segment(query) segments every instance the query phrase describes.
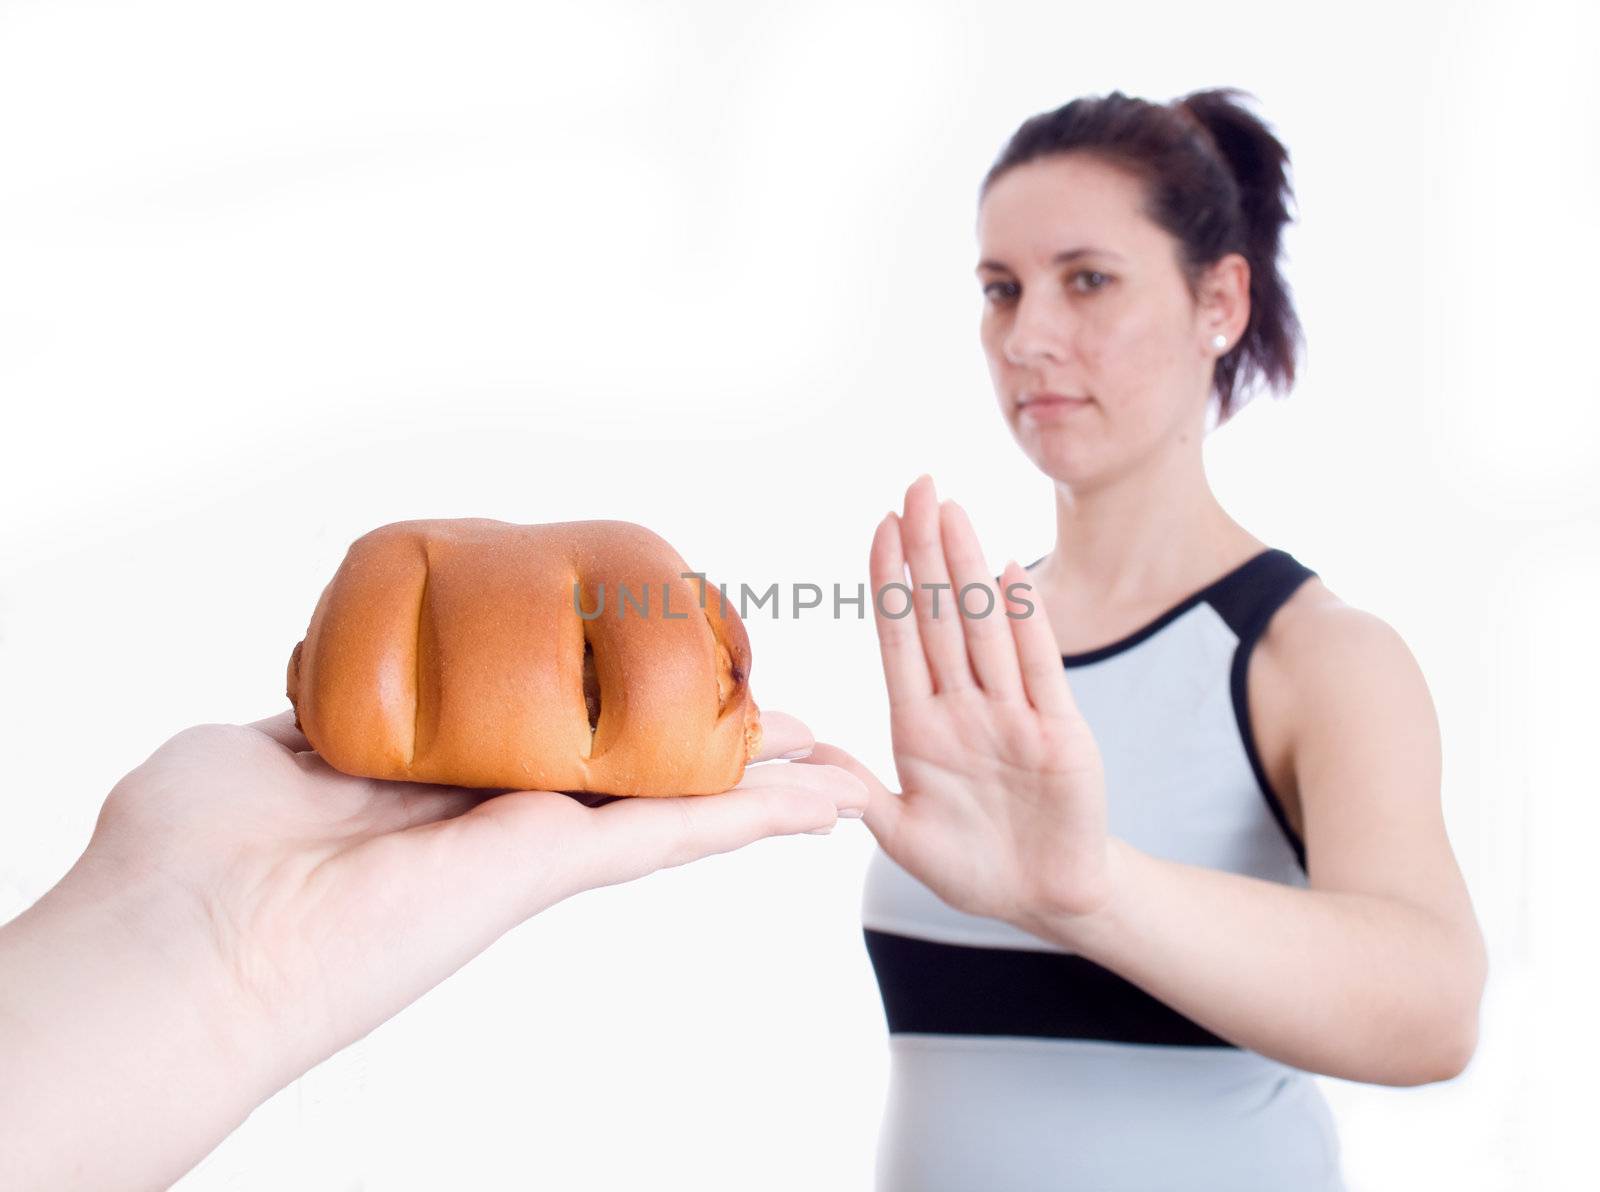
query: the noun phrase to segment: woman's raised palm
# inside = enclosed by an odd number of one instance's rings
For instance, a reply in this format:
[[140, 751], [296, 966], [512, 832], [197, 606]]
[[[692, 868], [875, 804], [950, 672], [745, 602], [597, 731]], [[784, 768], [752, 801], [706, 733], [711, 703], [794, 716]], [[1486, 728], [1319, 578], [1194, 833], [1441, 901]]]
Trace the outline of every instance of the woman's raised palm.
[[[845, 766], [863, 780], [872, 794], [865, 821], [889, 857], [957, 910], [1022, 923], [1040, 908], [1071, 914], [1092, 912], [1109, 897], [1104, 789], [1100, 753], [1071, 696], [1054, 636], [1043, 610], [1028, 598], [1028, 573], [1011, 561], [994, 583], [966, 513], [953, 502], [938, 503], [930, 478], [922, 477], [907, 490], [903, 515], [888, 514], [878, 526], [870, 554], [875, 616], [890, 706], [892, 746], [901, 793], [890, 792], [863, 764], [835, 745], [818, 742], [808, 762]], [[892, 616], [906, 605], [906, 570], [914, 597], [910, 616]]]

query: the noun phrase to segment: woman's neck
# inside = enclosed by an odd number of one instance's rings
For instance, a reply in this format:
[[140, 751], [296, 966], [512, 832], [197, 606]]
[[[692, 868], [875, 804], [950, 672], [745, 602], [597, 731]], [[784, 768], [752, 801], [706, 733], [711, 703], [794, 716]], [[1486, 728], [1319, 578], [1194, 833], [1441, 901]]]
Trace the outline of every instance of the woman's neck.
[[1056, 548], [1033, 572], [1045, 588], [1047, 601], [1062, 611], [1076, 615], [1088, 610], [1102, 610], [1114, 620], [1116, 610], [1162, 606], [1195, 591], [1264, 546], [1229, 517], [1209, 488], [1199, 451], [1190, 443], [1178, 442], [1118, 477], [1088, 489], [1075, 491], [1065, 484], [1056, 484]]

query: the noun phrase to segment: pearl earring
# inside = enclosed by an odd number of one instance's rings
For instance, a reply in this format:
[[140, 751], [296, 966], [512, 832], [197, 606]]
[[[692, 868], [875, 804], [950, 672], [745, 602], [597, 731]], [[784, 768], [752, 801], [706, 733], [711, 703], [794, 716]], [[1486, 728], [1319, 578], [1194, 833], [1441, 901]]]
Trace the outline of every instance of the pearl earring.
[[1219, 352], [1226, 348], [1228, 342], [1226, 336], [1221, 333], [1214, 335], [1211, 341], [1211, 346]]

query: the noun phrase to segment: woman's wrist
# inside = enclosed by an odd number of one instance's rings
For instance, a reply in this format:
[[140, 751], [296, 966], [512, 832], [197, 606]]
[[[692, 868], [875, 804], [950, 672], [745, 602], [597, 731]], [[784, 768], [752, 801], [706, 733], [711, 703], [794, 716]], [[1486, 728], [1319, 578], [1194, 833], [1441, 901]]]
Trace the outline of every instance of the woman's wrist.
[[86, 857], [47, 896], [53, 903], [39, 907], [49, 914], [74, 919], [88, 936], [115, 942], [114, 949], [131, 972], [141, 974], [149, 984], [134, 988], [131, 978], [123, 983], [131, 993], [161, 997], [183, 1007], [208, 1047], [241, 1078], [268, 1079], [274, 1058], [268, 1009], [252, 1000], [228, 962], [229, 951], [217, 918], [201, 896], [153, 874], [126, 876], [101, 875]]
[[1131, 884], [1137, 880], [1137, 863], [1142, 854], [1120, 838], [1107, 835], [1100, 873], [1088, 875], [1073, 875], [1069, 881], [1037, 892], [1029, 899], [1015, 925], [1030, 933], [1084, 955], [1093, 953], [1101, 941], [1115, 936], [1120, 912], [1129, 895]]
[[0, 1049], [7, 1056], [8, 1078], [0, 1087], [0, 1146], [25, 1186], [106, 1188], [166, 1186], [191, 1167], [295, 1073], [279, 1070], [264, 1017], [241, 998], [216, 946], [202, 906], [152, 876], [115, 884], [87, 857], [32, 907], [0, 930]]

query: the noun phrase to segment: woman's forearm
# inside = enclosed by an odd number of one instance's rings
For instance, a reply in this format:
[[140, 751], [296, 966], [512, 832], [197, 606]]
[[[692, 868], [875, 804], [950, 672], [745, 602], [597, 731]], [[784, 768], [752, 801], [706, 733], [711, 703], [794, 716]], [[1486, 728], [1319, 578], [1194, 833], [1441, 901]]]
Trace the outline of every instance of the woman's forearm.
[[70, 876], [26, 912], [0, 929], [0, 1187], [111, 1190], [166, 1188], [208, 1153], [280, 1084], [220, 965], [193, 944], [203, 933], [183, 918], [201, 911], [156, 890], [95, 891]]
[[1451, 1078], [1463, 1070], [1475, 1046], [1484, 965], [1481, 940], [1464, 938], [1436, 916], [1393, 898], [1309, 889], [1161, 859], [1114, 839], [1110, 842], [1114, 893], [1101, 912], [1074, 916], [1039, 909], [1018, 925], [1107, 967], [1225, 1039], [1293, 1066], [1347, 1079], [1388, 1084], [1415, 1084]]

